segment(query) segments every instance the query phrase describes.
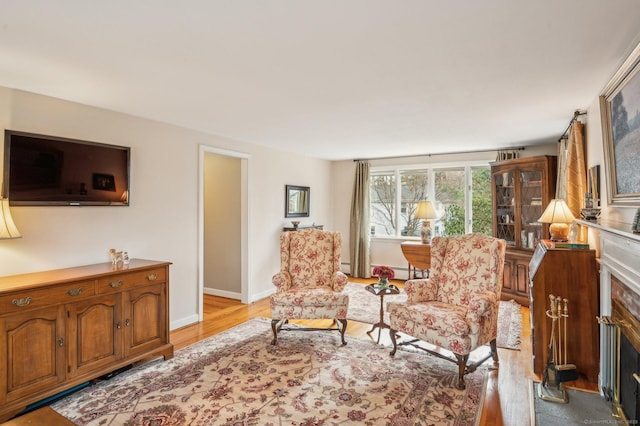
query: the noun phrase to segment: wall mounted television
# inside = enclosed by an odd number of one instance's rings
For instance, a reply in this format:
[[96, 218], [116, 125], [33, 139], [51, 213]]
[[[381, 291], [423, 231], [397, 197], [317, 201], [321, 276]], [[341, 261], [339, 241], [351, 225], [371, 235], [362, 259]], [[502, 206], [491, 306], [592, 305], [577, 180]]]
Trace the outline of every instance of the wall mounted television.
[[10, 206], [128, 206], [130, 194], [129, 182], [130, 160], [130, 148], [122, 146], [7, 130], [5, 132], [3, 196], [9, 199]]

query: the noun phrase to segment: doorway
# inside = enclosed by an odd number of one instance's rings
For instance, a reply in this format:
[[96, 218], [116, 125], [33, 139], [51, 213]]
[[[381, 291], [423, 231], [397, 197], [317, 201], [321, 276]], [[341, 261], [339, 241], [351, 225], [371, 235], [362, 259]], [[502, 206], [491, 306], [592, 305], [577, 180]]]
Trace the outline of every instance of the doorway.
[[247, 232], [248, 190], [248, 155], [204, 146], [200, 146], [199, 160], [200, 164], [199, 181], [199, 262], [199, 281], [198, 304], [199, 320], [203, 321], [203, 303], [204, 293], [238, 300], [247, 304], [248, 287], [247, 276], [248, 265], [247, 258], [248, 249]]

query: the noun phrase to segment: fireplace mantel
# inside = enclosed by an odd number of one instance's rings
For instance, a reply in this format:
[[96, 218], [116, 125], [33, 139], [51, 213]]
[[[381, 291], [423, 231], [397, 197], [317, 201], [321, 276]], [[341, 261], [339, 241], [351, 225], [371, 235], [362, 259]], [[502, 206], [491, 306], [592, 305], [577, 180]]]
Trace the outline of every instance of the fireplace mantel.
[[600, 274], [601, 282], [601, 308], [600, 315], [611, 315], [610, 275], [614, 275], [628, 286], [636, 295], [640, 298], [640, 234], [633, 234], [631, 224], [613, 221], [606, 221], [592, 222], [580, 220], [575, 221], [592, 229], [591, 235], [595, 237], [601, 270]]
[[[594, 237], [593, 245], [597, 246], [600, 268], [600, 317], [612, 317], [612, 277], [618, 278], [632, 293], [627, 296], [637, 301], [640, 297], [640, 235], [632, 233], [632, 225], [620, 222], [603, 220], [598, 222], [593, 222], [578, 220], [579, 224], [589, 227], [590, 238]], [[600, 383], [600, 390], [604, 386], [602, 372], [606, 370], [606, 360], [611, 358], [603, 354], [604, 346], [604, 339], [603, 326], [601, 326]]]

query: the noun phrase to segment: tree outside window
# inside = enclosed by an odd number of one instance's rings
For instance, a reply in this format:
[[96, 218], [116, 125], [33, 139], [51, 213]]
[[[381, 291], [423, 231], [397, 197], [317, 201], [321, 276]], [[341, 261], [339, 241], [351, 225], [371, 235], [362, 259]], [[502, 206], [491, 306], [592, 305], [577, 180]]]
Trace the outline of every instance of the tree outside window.
[[[430, 199], [434, 201], [441, 214], [440, 219], [431, 223], [436, 235], [461, 235], [471, 231], [491, 235], [492, 230], [490, 170], [488, 166], [479, 167], [459, 166], [461, 167], [381, 170], [371, 173], [371, 215], [370, 219], [372, 235], [380, 237], [419, 237], [423, 221], [414, 217], [418, 201]], [[429, 197], [430, 189], [435, 196]]]

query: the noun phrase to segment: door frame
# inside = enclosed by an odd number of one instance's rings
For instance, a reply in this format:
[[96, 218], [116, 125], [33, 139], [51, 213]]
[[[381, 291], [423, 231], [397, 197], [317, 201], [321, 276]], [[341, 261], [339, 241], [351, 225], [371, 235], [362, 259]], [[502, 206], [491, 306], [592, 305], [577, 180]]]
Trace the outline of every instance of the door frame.
[[199, 145], [198, 206], [198, 311], [199, 322], [203, 322], [204, 270], [204, 161], [207, 153], [240, 159], [241, 170], [240, 174], [241, 200], [241, 227], [240, 231], [241, 249], [241, 303], [248, 303], [249, 285], [249, 241], [248, 237], [249, 215], [249, 191], [248, 187], [250, 164], [250, 154], [212, 147], [204, 145]]

